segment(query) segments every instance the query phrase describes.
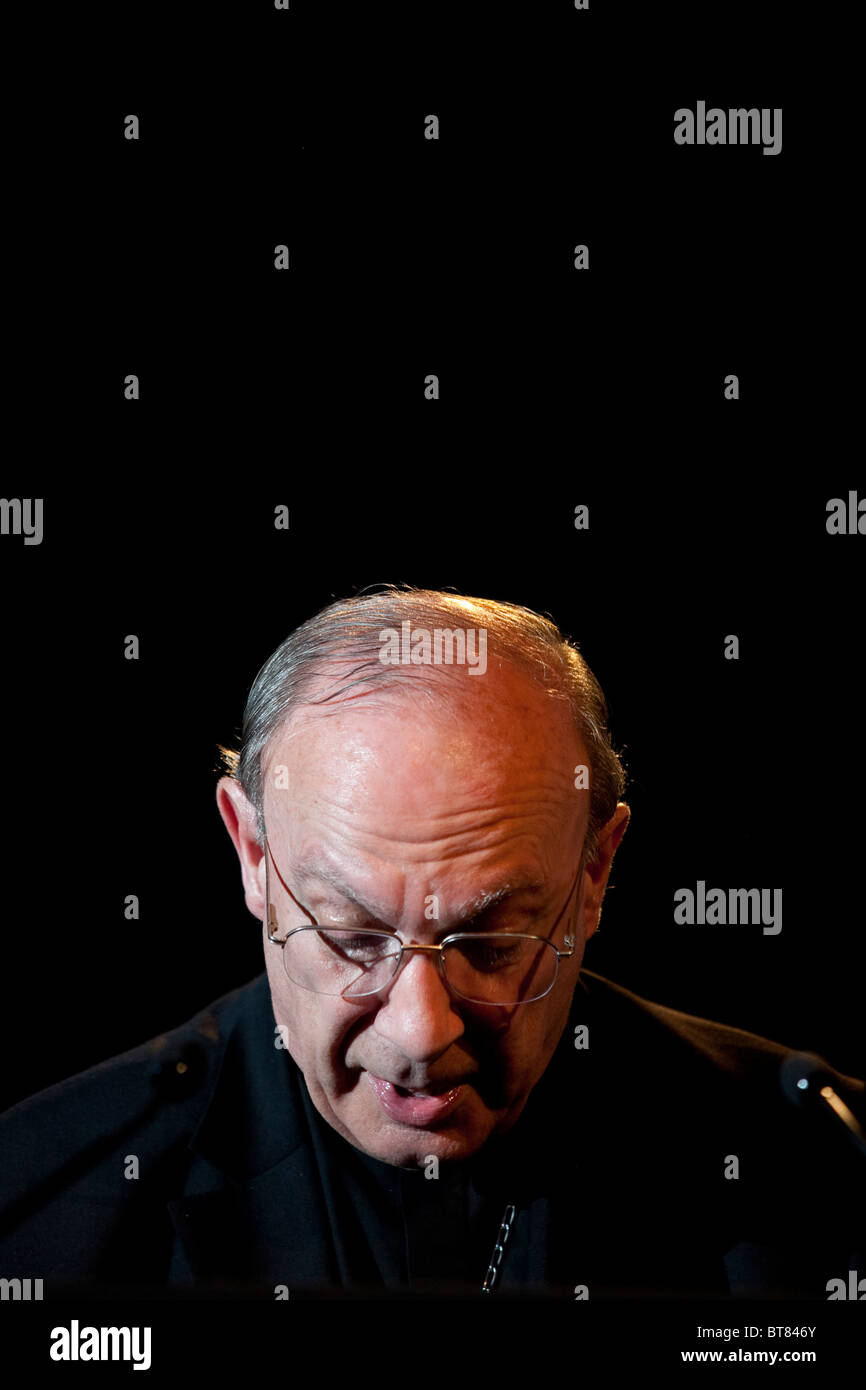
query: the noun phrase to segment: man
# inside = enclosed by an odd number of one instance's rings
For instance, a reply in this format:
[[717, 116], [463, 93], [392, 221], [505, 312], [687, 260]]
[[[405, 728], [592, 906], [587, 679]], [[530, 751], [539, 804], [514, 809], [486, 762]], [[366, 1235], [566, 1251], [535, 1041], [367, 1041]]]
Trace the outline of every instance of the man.
[[[766, 1039], [657, 1006], [581, 968], [586, 943], [598, 927], [611, 866], [629, 821], [623, 769], [609, 739], [604, 696], [581, 656], [545, 618], [515, 606], [430, 591], [393, 589], [333, 604], [292, 634], [261, 669], [248, 698], [241, 748], [217, 788], [218, 807], [239, 858], [247, 907], [261, 923], [266, 974], [211, 1006], [184, 1027], [15, 1107], [5, 1119], [6, 1168], [12, 1175], [0, 1274], [52, 1277], [58, 1285], [302, 1296], [722, 1297], [737, 1294], [827, 1298], [828, 1280], [863, 1271], [862, 1158], [848, 1134], [863, 1110], [864, 1082], [828, 1070], [822, 1075], [849, 1114], [849, 1129], [831, 1113], [790, 1105], [778, 1080], [789, 1050]], [[123, 1164], [134, 1153], [140, 1178], [125, 1182]]]

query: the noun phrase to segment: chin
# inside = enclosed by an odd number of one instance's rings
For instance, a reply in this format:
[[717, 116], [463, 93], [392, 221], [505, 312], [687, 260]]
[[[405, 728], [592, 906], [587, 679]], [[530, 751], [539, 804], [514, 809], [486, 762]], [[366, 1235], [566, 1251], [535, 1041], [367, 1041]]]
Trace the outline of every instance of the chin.
[[354, 1142], [366, 1152], [381, 1161], [405, 1168], [421, 1168], [432, 1157], [443, 1163], [461, 1162], [470, 1159], [480, 1152], [496, 1130], [502, 1117], [486, 1109], [475, 1092], [470, 1090], [459, 1110], [438, 1124], [424, 1125], [410, 1125], [381, 1113], [370, 1115], [366, 1110], [362, 1122], [356, 1126]]
[[412, 1129], [408, 1134], [402, 1126], [388, 1125], [366, 1144], [360, 1146], [369, 1154], [380, 1161], [406, 1169], [424, 1168], [432, 1157], [443, 1163], [461, 1162], [472, 1158], [482, 1149], [488, 1136], [469, 1135], [454, 1127], [434, 1130]]

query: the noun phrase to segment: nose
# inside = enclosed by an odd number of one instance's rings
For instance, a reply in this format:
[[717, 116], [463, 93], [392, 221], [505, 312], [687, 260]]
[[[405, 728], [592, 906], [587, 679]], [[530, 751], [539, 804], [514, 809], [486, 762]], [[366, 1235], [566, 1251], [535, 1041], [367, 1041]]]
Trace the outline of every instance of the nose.
[[447, 1050], [464, 1032], [464, 1024], [458, 1011], [459, 1002], [450, 992], [441, 973], [438, 953], [423, 951], [409, 951], [404, 956], [397, 975], [388, 987], [376, 1019], [376, 1031], [390, 1042], [406, 1058], [419, 1063], [430, 1063]]

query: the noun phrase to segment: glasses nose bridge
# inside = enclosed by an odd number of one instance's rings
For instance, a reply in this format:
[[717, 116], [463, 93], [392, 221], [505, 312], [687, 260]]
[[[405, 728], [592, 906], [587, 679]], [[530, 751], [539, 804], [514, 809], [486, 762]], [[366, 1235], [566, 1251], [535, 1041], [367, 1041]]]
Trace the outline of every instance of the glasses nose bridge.
[[436, 959], [436, 963], [438, 968], [437, 972], [442, 982], [450, 989], [444, 969], [444, 944], [405, 944], [401, 942], [397, 963], [389, 984], [389, 988], [395, 983], [398, 977], [402, 972], [408, 953], [417, 951], [432, 953]]

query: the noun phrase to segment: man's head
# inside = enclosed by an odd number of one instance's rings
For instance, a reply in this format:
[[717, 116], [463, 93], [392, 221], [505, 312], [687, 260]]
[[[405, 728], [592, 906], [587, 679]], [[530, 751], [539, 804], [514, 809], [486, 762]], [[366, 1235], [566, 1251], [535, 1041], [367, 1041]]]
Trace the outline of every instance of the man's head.
[[[240, 858], [248, 907], [265, 923], [264, 827], [271, 852], [270, 896], [279, 936], [308, 923], [392, 931], [403, 943], [436, 944], [455, 931], [520, 932], [548, 938], [561, 951], [572, 933], [575, 954], [559, 961], [556, 983], [544, 998], [510, 1007], [471, 1004], [450, 992], [433, 952], [408, 953], [395, 979], [378, 994], [352, 999], [312, 992], [288, 978], [281, 950], [264, 941], [274, 1013], [320, 1113], [347, 1140], [383, 1162], [414, 1168], [430, 1156], [462, 1161], [515, 1123], [563, 1033], [586, 942], [596, 929], [612, 859], [627, 824], [629, 810], [619, 799], [625, 778], [607, 738], [604, 698], [578, 654], [545, 619], [511, 606], [423, 591], [395, 591], [336, 604], [294, 634], [260, 673], [247, 705], [245, 748], [256, 748], [259, 777], [221, 778], [217, 803]], [[379, 660], [386, 637], [408, 620], [413, 633], [471, 626], [485, 631], [486, 669], [411, 660], [395, 668]], [[401, 1097], [401, 1092], [458, 1092], [436, 1107]]]

